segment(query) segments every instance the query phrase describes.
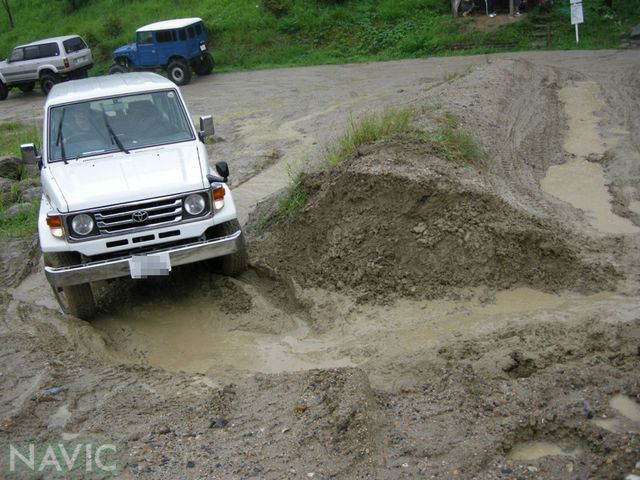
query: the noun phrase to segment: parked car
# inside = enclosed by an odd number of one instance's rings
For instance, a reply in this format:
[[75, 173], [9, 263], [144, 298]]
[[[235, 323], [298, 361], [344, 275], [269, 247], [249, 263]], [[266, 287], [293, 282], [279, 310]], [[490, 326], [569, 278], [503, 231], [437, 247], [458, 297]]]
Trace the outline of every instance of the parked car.
[[136, 32], [136, 43], [123, 46], [113, 52], [114, 62], [110, 68], [109, 73], [124, 73], [137, 70], [147, 70], [154, 71], [160, 69], [165, 70], [170, 80], [179, 85], [184, 85], [190, 82], [192, 75], [192, 70], [199, 75], [206, 75], [212, 72], [214, 65], [214, 61], [208, 50], [208, 38], [201, 18], [194, 17], [161, 21], [138, 28]]
[[39, 162], [43, 189], [38, 222], [39, 241], [43, 253], [45, 274], [63, 311], [84, 319], [90, 319], [96, 311], [91, 282], [119, 277], [142, 278], [153, 275], [165, 275], [176, 266], [218, 257], [215, 268], [227, 275], [239, 275], [247, 266], [247, 251], [231, 193], [226, 183], [229, 172], [226, 162], [218, 162], [214, 169], [210, 166], [203, 139], [214, 133], [211, 115], [200, 117], [200, 130], [195, 129], [180, 91], [174, 83], [156, 73], [140, 72], [84, 79], [57, 85], [51, 91], [44, 105], [42, 151], [39, 157], [33, 144], [21, 145], [24, 162]]
[[79, 35], [67, 35], [37, 41], [15, 47], [7, 59], [0, 62], [0, 100], [7, 99], [9, 88], [16, 87], [24, 92], [31, 91], [38, 81], [43, 92], [47, 94], [55, 84], [68, 79], [85, 78], [93, 65], [93, 58], [91, 50]]

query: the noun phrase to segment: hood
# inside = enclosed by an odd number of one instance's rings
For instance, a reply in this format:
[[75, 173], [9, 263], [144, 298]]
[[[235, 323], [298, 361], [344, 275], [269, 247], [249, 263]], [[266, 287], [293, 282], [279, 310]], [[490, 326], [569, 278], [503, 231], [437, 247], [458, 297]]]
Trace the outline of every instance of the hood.
[[131, 43], [120, 47], [115, 50], [114, 49], [113, 56], [116, 57], [125, 56], [130, 53], [133, 52], [137, 51], [135, 43]]
[[[129, 155], [122, 152], [111, 155], [70, 161], [65, 165], [63, 161], [48, 165], [49, 173], [67, 205], [67, 211], [76, 211], [170, 195], [205, 188], [205, 182], [197, 149], [193, 142], [179, 146], [173, 145], [143, 150], [131, 151]], [[57, 205], [62, 210], [64, 205]]]

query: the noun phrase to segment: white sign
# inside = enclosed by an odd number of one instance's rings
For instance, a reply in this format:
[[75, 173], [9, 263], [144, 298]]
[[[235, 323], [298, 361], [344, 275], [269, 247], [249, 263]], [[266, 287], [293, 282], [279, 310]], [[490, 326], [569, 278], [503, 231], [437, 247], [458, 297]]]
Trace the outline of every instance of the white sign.
[[575, 0], [571, 0], [571, 24], [574, 25], [584, 23], [582, 4], [582, 1]]

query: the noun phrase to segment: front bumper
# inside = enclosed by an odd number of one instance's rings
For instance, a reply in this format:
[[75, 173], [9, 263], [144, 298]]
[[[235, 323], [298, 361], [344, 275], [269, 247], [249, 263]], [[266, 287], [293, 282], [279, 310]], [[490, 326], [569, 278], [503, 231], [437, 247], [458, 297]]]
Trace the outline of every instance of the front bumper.
[[[51, 286], [62, 287], [121, 277], [130, 276], [130, 255], [119, 258], [63, 267], [44, 267], [46, 277]], [[145, 255], [149, 256], [169, 254], [171, 266], [177, 266], [232, 254], [237, 251], [242, 231], [239, 230], [231, 235], [210, 240], [201, 241], [186, 245], [156, 250]]]

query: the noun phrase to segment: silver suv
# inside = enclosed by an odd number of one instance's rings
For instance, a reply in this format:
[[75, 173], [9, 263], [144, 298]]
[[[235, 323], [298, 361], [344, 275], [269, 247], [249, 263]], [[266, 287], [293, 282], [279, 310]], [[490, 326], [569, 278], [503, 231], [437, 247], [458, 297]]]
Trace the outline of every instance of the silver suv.
[[88, 70], [94, 65], [91, 50], [79, 35], [69, 35], [46, 39], [15, 47], [8, 58], [0, 63], [0, 100], [7, 99], [9, 88], [18, 87], [22, 92], [32, 91], [37, 80], [46, 95], [55, 84], [68, 79], [83, 78], [88, 76]]

